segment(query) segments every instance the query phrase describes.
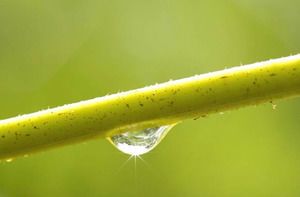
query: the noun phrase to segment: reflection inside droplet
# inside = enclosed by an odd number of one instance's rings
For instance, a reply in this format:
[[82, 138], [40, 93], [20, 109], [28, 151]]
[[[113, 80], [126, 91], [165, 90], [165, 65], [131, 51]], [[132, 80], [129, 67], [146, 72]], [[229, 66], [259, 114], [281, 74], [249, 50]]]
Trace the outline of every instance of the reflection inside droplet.
[[124, 153], [131, 155], [141, 155], [146, 153], [153, 149], [164, 137], [167, 133], [174, 125], [167, 125], [169, 126], [165, 126], [150, 128], [148, 128], [144, 130], [127, 132], [116, 136], [110, 137], [108, 139], [111, 143]]

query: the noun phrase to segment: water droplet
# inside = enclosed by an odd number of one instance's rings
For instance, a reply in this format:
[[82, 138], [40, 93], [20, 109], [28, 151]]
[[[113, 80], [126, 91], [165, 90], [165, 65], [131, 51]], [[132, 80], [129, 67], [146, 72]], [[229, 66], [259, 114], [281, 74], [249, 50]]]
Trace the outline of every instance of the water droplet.
[[160, 127], [148, 128], [144, 130], [134, 131], [130, 131], [116, 136], [110, 137], [109, 136], [108, 140], [121, 151], [126, 154], [133, 155], [140, 155], [144, 154], [148, 152], [158, 145], [163, 138], [165, 137], [168, 132], [175, 124], [173, 125], [162, 126]]
[[272, 102], [274, 101], [270, 101], [271, 105], [272, 105], [272, 109], [275, 110], [277, 106], [277, 105]]

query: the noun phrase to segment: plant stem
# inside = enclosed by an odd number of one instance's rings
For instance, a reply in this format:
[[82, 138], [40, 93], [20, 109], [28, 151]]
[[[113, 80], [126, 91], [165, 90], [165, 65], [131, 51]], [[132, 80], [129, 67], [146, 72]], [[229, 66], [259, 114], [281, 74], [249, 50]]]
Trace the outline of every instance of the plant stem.
[[79, 142], [96, 137], [107, 137], [124, 132], [158, 126], [172, 124], [187, 119], [238, 108], [300, 95], [300, 54], [297, 55], [224, 70], [195, 76], [139, 89], [72, 104], [0, 121], [0, 159], [6, 159], [21, 155], [28, 154], [71, 143]]

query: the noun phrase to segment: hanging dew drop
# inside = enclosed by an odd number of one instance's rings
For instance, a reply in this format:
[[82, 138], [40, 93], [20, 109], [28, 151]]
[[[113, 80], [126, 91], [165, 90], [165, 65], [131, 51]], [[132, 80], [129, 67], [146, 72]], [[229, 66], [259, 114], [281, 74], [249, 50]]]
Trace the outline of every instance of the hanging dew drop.
[[169, 126], [165, 126], [150, 128], [148, 128], [144, 130], [134, 131], [130, 131], [116, 136], [110, 137], [108, 139], [114, 146], [122, 152], [126, 154], [133, 155], [141, 155], [146, 153], [150, 151], [159, 144], [161, 140], [165, 137], [168, 132], [174, 125], [167, 125]]

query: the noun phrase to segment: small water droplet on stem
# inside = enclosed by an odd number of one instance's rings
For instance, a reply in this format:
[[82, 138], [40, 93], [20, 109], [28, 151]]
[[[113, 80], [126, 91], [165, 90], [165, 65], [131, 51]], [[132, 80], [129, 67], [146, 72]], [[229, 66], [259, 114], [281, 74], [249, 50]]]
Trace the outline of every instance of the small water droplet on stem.
[[270, 101], [271, 105], [272, 105], [272, 109], [275, 110], [276, 110], [277, 105], [272, 102], [274, 101]]

